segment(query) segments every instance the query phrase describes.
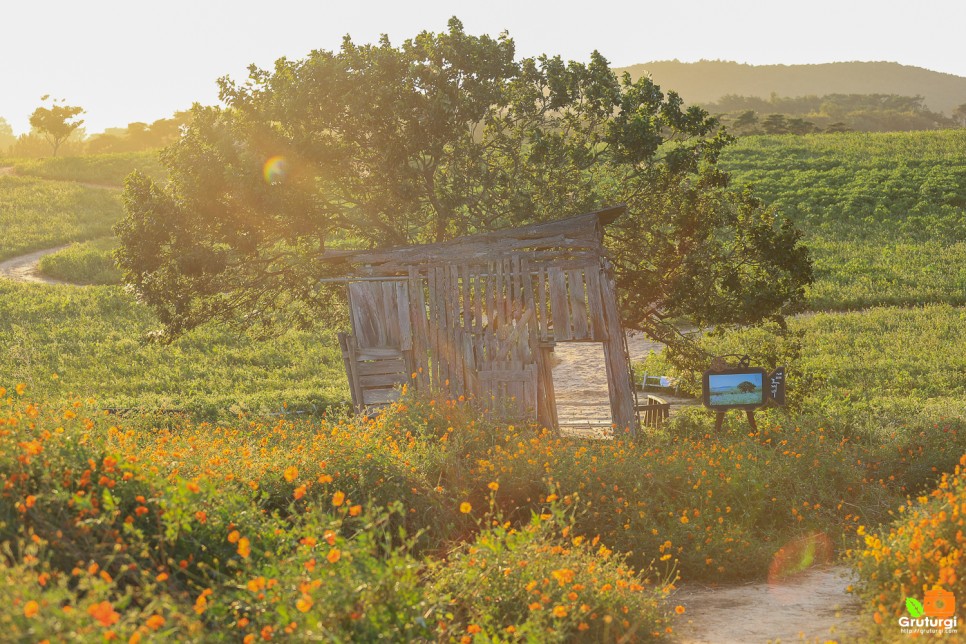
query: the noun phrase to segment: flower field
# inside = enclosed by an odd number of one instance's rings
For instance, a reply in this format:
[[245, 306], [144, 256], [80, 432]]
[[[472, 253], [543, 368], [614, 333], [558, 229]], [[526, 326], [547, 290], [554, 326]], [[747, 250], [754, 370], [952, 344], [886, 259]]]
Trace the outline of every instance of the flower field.
[[[199, 424], [186, 420], [162, 430], [143, 418], [119, 423], [86, 400], [62, 409], [31, 402], [30, 391], [20, 386], [3, 392], [0, 431], [0, 536], [8, 549], [0, 573], [0, 621], [5, 631], [23, 639], [106, 638], [140, 641], [175, 637], [258, 641], [292, 635], [300, 639], [458, 641], [499, 637], [509, 641], [590, 639], [642, 641], [674, 634], [673, 587], [681, 580], [722, 580], [790, 574], [807, 564], [794, 554], [804, 539], [850, 546], [861, 527], [887, 519], [888, 508], [901, 502], [903, 481], [880, 473], [884, 452], [830, 433], [768, 424], [755, 433], [653, 435], [638, 443], [564, 439], [537, 428], [496, 425], [463, 403], [410, 397], [373, 419], [345, 416], [302, 422]], [[892, 459], [897, 462], [917, 457], [910, 451]]]

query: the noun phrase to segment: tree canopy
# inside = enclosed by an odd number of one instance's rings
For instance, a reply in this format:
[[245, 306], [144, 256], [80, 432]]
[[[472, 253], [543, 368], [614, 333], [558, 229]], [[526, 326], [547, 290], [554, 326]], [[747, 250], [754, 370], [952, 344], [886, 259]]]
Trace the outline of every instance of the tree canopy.
[[[63, 100], [53, 99], [49, 107], [42, 106], [35, 109], [31, 115], [29, 121], [32, 127], [46, 138], [52, 149], [52, 153], [55, 157], [61, 144], [65, 141], [84, 123], [83, 119], [77, 120], [77, 116], [84, 112], [82, 107], [65, 105]], [[49, 96], [45, 96], [40, 99], [44, 101], [49, 100]]]
[[800, 299], [811, 276], [808, 254], [790, 223], [745, 192], [732, 191], [715, 163], [730, 139], [703, 109], [685, 106], [675, 92], [664, 92], [648, 78], [617, 77], [599, 52], [584, 64], [547, 56], [517, 60], [510, 37], [471, 36], [454, 17], [445, 33], [422, 33], [396, 47], [385, 37], [377, 44], [359, 46], [346, 37], [339, 52], [315, 51], [303, 60], [280, 59], [271, 71], [252, 67], [245, 83], [220, 79], [221, 107], [196, 107], [182, 137], [161, 154], [171, 178], [164, 186], [133, 174], [125, 190], [126, 216], [116, 229], [121, 242], [117, 257], [127, 282], [158, 314], [170, 338], [213, 319], [245, 325], [309, 324], [330, 310], [330, 295], [317, 281], [334, 270], [321, 256], [332, 247], [374, 247], [436, 241], [497, 228], [564, 217], [623, 202], [630, 211], [608, 230], [626, 322], [652, 331], [655, 316], [685, 314], [698, 323], [747, 323], [779, 314]]

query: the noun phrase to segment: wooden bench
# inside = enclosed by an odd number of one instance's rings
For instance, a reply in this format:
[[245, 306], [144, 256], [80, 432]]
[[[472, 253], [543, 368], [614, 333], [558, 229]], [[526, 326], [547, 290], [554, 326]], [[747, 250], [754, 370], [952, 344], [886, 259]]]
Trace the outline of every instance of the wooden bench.
[[639, 403], [635, 406], [635, 410], [639, 413], [641, 425], [649, 427], [658, 428], [669, 418], [670, 407], [670, 403], [657, 396], [648, 395], [644, 404]]

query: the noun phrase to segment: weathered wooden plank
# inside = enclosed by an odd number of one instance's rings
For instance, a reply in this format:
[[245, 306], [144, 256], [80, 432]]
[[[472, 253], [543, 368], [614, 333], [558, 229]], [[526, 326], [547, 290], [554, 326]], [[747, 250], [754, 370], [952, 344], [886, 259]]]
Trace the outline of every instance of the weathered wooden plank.
[[394, 283], [396, 307], [395, 314], [397, 319], [397, 323], [399, 336], [399, 348], [405, 351], [411, 350], [413, 347], [411, 316], [412, 305], [410, 301], [410, 290], [407, 282], [401, 280]]
[[417, 383], [419, 387], [428, 389], [429, 382], [428, 343], [428, 322], [423, 281], [418, 275], [415, 269], [411, 269], [409, 281], [411, 324], [413, 331], [413, 342], [414, 370], [417, 374]]
[[619, 317], [615, 289], [610, 275], [605, 272], [601, 277], [601, 295], [604, 312], [604, 320], [607, 327], [608, 339], [604, 344], [605, 364], [609, 387], [612, 420], [618, 432], [627, 432], [633, 436], [637, 433], [633, 386], [630, 374], [630, 367], [626, 352], [624, 335]]
[[545, 340], [550, 338], [550, 316], [547, 298], [547, 271], [544, 267], [538, 271], [537, 280], [537, 285], [538, 309], [540, 324], [539, 334], [541, 339]]
[[470, 276], [470, 269], [468, 264], [463, 264], [460, 268], [460, 291], [463, 311], [462, 328], [469, 332], [472, 330], [472, 294]]
[[359, 376], [363, 376], [394, 373], [403, 373], [407, 367], [404, 357], [398, 359], [388, 359], [369, 361], [357, 361], [356, 366], [356, 371]]
[[398, 307], [396, 297], [396, 282], [387, 281], [382, 283], [381, 294], [381, 308], [379, 312], [382, 316], [381, 324], [385, 329], [385, 346], [400, 347], [401, 337], [399, 324]]
[[570, 270], [566, 272], [569, 289], [569, 301], [572, 329], [572, 339], [589, 339], [590, 335], [588, 324], [586, 294], [582, 270]]
[[551, 429], [558, 429], [558, 420], [552, 374], [553, 356], [553, 347], [542, 346], [538, 348], [537, 361], [538, 375], [537, 390], [537, 416], [538, 422]]
[[439, 312], [437, 306], [438, 276], [436, 269], [430, 271], [428, 279], [428, 305], [429, 319], [428, 324], [430, 364], [430, 386], [432, 390], [436, 389], [439, 383], [440, 369], [439, 361], [440, 357], [439, 350]]
[[403, 377], [403, 373], [397, 372], [395, 373], [368, 375], [359, 377], [360, 384], [364, 390], [375, 388], [396, 386], [405, 384], [407, 379]]
[[454, 264], [450, 266], [449, 275], [450, 281], [449, 286], [450, 304], [452, 312], [452, 322], [447, 331], [453, 366], [451, 393], [454, 398], [465, 391], [465, 372], [462, 343], [458, 340], [462, 326], [461, 304], [460, 299], [461, 293], [459, 267]]
[[353, 404], [357, 409], [363, 404], [362, 394], [355, 367], [356, 365], [354, 358], [352, 349], [351, 336], [343, 332], [339, 332], [338, 337], [348, 380], [350, 387], [350, 393]]
[[362, 348], [356, 347], [355, 352], [355, 359], [358, 361], [396, 359], [402, 359], [402, 353], [399, 349], [386, 347], [382, 347]]
[[604, 316], [604, 309], [601, 297], [601, 270], [599, 266], [595, 266], [586, 269], [584, 273], [587, 285], [588, 306], [589, 318], [592, 339], [600, 341], [606, 341], [608, 337], [606, 322]]
[[550, 268], [548, 272], [549, 276], [551, 307], [551, 313], [553, 323], [554, 339], [558, 341], [566, 341], [572, 338], [570, 327], [570, 317], [568, 307], [568, 298], [565, 272], [557, 268]]
[[383, 405], [391, 403], [399, 399], [400, 390], [393, 388], [380, 388], [376, 389], [369, 389], [364, 391], [364, 406], [379, 405]]
[[386, 346], [385, 326], [382, 322], [381, 307], [375, 300], [375, 291], [381, 293], [382, 287], [380, 282], [353, 282], [348, 285], [351, 322], [357, 345], [363, 348]]

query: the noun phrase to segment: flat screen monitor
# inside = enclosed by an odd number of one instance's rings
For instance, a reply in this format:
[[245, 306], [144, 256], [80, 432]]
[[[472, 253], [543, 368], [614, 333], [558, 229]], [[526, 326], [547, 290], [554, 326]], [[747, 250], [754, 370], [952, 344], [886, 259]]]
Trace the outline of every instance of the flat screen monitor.
[[767, 399], [766, 387], [767, 379], [767, 372], [763, 369], [754, 367], [705, 372], [703, 378], [703, 401], [706, 407], [717, 410], [738, 409], [755, 409], [764, 405]]

